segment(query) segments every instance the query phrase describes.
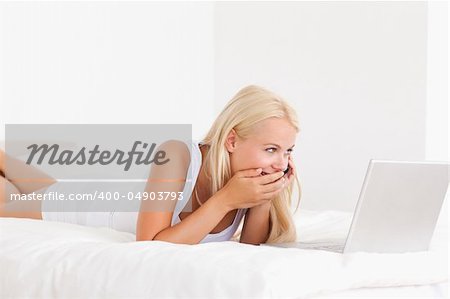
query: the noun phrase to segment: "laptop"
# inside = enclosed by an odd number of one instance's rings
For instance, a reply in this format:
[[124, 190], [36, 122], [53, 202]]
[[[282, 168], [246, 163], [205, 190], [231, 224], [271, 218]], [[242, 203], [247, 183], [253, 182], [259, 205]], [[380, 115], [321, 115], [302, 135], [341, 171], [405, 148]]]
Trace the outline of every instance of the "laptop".
[[270, 244], [263, 244], [269, 246], [322, 250], [344, 253], [357, 252], [396, 253], [423, 251], [428, 250], [431, 240], [446, 194], [450, 179], [450, 162], [410, 161], [399, 161], [377, 160], [372, 159], [369, 163], [349, 231], [345, 239], [310, 243], [301, 242]]

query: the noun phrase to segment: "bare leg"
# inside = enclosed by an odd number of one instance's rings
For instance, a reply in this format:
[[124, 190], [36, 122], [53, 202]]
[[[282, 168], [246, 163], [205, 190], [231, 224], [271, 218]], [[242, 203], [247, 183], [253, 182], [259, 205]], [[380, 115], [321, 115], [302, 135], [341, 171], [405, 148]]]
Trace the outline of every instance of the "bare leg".
[[0, 149], [0, 171], [1, 171], [0, 175], [4, 176], [8, 180], [23, 194], [26, 194], [46, 188], [55, 183], [57, 181], [49, 175], [38, 169], [37, 168], [27, 164], [20, 160], [12, 157], [8, 155], [6, 155], [4, 151]]
[[[41, 205], [40, 201], [30, 202], [22, 203], [24, 202], [18, 202], [6, 203], [12, 194], [21, 194], [17, 187], [9, 181], [4, 177], [0, 175], [0, 217], [6, 217], [25, 218], [38, 219], [42, 220]], [[24, 210], [24, 205], [25, 203], [28, 210]]]

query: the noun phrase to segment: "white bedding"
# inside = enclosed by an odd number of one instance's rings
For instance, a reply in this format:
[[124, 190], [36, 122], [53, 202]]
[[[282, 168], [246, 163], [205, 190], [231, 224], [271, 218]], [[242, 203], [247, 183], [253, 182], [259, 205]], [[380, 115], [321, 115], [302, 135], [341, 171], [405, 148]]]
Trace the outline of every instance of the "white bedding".
[[[447, 255], [447, 222], [442, 222], [437, 228], [429, 252], [386, 254], [354, 253], [344, 255], [325, 251], [280, 248], [248, 245], [235, 242], [208, 243], [196, 245], [180, 245], [157, 241], [134, 242], [134, 234], [115, 231], [105, 228], [94, 228], [62, 223], [47, 222], [29, 219], [0, 218], [0, 298], [76, 298], [183, 297], [187, 298], [214, 297], [238, 298], [247, 297], [324, 298], [371, 297], [379, 296], [402, 297], [446, 297], [448, 284]], [[340, 238], [345, 235], [351, 220], [351, 214], [333, 211], [317, 212], [304, 210], [295, 216], [299, 237], [304, 240]]]

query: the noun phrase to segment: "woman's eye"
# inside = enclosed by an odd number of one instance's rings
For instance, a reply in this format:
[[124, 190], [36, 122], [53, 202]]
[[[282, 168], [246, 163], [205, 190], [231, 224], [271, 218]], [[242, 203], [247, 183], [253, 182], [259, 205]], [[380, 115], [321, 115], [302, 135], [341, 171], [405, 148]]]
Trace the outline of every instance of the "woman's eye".
[[[275, 152], [277, 149], [278, 148], [269, 148], [265, 150], [269, 152], [271, 153]], [[293, 150], [292, 149], [288, 149], [287, 151], [289, 155], [291, 154]], [[271, 151], [272, 150], [274, 151]]]

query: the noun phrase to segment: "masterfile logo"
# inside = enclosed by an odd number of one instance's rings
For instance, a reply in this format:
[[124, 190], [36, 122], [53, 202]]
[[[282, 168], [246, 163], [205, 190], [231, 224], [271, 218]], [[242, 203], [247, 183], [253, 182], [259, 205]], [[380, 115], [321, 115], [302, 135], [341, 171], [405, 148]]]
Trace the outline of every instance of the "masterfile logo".
[[171, 140], [185, 141], [188, 145], [192, 139], [191, 124], [152, 124], [146, 125], [124, 124], [6, 124], [5, 152], [8, 157], [5, 164], [6, 171], [9, 175], [9, 180], [21, 185], [25, 190], [32, 190], [20, 196], [12, 194], [9, 200], [16, 203], [9, 206], [17, 210], [37, 210], [36, 202], [43, 202], [39, 208], [43, 211], [77, 211], [115, 212], [122, 211], [162, 211], [173, 210], [173, 202], [183, 200], [183, 192], [173, 192], [173, 183], [183, 183], [186, 189], [192, 187], [192, 173], [188, 171], [187, 176], [182, 178], [168, 177], [150, 178], [152, 167], [166, 167], [170, 169], [172, 161], [171, 155], [158, 147], [165, 142]]
[[[139, 141], [135, 141], [132, 147], [131, 151], [125, 152], [121, 150], [117, 150], [113, 152], [107, 150], [103, 151], [99, 151], [100, 145], [95, 145], [93, 150], [88, 150], [84, 146], [80, 151], [76, 152], [69, 150], [65, 150], [59, 151], [60, 147], [57, 143], [50, 146], [46, 144], [39, 145], [34, 143], [26, 148], [31, 150], [26, 163], [31, 164], [36, 156], [37, 164], [41, 165], [45, 157], [49, 154], [48, 164], [52, 165], [56, 164], [63, 165], [70, 165], [75, 163], [79, 165], [87, 164], [92, 165], [98, 163], [102, 165], [106, 165], [115, 162], [119, 165], [125, 164], [124, 170], [128, 171], [133, 163], [133, 162], [137, 165], [148, 165], [154, 162], [155, 164], [160, 165], [166, 164], [170, 159], [164, 159], [167, 154], [163, 151], [157, 151], [152, 159], [152, 155], [156, 147], [156, 143], [152, 143], [146, 152], [137, 150], [142, 143], [143, 150], [147, 148], [149, 144]], [[133, 159], [136, 155], [136, 160]], [[143, 157], [145, 153], [145, 158]]]

